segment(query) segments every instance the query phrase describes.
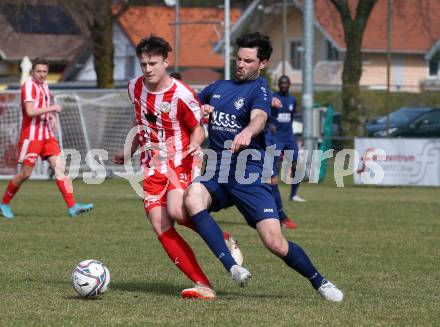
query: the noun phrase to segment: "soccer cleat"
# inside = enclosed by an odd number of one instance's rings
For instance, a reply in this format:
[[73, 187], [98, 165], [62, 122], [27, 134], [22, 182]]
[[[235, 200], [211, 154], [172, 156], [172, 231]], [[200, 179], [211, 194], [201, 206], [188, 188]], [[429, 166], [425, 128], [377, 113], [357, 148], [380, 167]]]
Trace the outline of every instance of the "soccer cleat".
[[334, 284], [329, 281], [325, 280], [323, 280], [322, 284], [317, 290], [320, 295], [325, 299], [329, 301], [339, 302], [343, 300], [343, 294]]
[[80, 214], [88, 212], [93, 209], [94, 205], [90, 203], [88, 204], [80, 204], [78, 203], [68, 209], [68, 215], [73, 218], [74, 217], [78, 216]]
[[291, 201], [298, 202], [306, 202], [306, 200], [297, 195], [296, 195], [292, 197], [291, 196]]
[[235, 281], [240, 287], [246, 287], [251, 277], [251, 273], [248, 270], [243, 267], [238, 265], [233, 265], [230, 271], [231, 279]]
[[1, 213], [6, 219], [10, 219], [14, 218], [14, 216], [10, 207], [8, 204], [0, 204], [0, 209]]
[[193, 288], [184, 289], [181, 293], [183, 299], [194, 299], [211, 300], [216, 298], [216, 293], [214, 290], [207, 286], [198, 283], [197, 282]]
[[297, 224], [288, 217], [287, 217], [281, 220], [281, 226], [287, 229], [296, 229], [297, 225]]
[[236, 240], [226, 232], [224, 232], [224, 239], [227, 246], [229, 250], [231, 255], [237, 264], [241, 266], [243, 263], [243, 256], [241, 251]]

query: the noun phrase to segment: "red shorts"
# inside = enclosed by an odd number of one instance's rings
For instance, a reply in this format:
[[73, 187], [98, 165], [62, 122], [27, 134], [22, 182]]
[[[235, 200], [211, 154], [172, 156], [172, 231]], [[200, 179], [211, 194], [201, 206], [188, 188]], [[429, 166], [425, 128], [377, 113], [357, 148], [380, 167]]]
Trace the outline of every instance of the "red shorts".
[[167, 203], [167, 196], [168, 192], [174, 189], [180, 189], [185, 190], [187, 186], [191, 183], [191, 168], [185, 168], [181, 166], [173, 169], [168, 166], [168, 172], [164, 174], [155, 171], [153, 175], [145, 176], [143, 184], [144, 196], [144, 207], [147, 213], [153, 208], [157, 206], [165, 207]]
[[54, 137], [46, 140], [32, 140], [27, 139], [21, 140], [18, 146], [19, 150], [19, 156], [17, 162], [24, 165], [32, 167], [34, 166], [39, 156], [44, 160], [51, 156], [60, 154], [60, 149], [57, 141]]

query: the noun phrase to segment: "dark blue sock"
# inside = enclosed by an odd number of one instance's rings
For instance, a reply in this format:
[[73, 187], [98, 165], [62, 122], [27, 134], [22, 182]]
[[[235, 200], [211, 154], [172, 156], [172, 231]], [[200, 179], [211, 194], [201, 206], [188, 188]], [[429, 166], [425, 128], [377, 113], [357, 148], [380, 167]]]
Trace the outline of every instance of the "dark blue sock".
[[283, 219], [287, 218], [287, 216], [283, 210], [279, 210], [278, 213], [279, 219], [281, 220], [285, 220]]
[[272, 189], [272, 193], [275, 200], [276, 205], [278, 210], [279, 211], [283, 209], [283, 206], [281, 197], [278, 186], [276, 183], [275, 185], [271, 185]]
[[289, 249], [287, 255], [283, 258], [282, 258], [287, 265], [295, 270], [310, 281], [312, 285], [317, 290], [321, 285], [324, 278], [320, 274], [313, 265], [305, 252], [301, 247], [296, 244], [292, 242], [288, 241]]
[[216, 256], [221, 262], [227, 271], [229, 272], [232, 266], [237, 264], [231, 255], [228, 249], [224, 240], [223, 233], [218, 225], [215, 221], [210, 215], [207, 210], [203, 210], [191, 217], [191, 219], [196, 228], [197, 231], [202, 238]]
[[294, 197], [297, 193], [297, 191], [299, 187], [299, 183], [295, 184], [291, 184], [291, 191], [290, 198]]
[[273, 185], [272, 183], [271, 188], [272, 186], [272, 192], [277, 208], [280, 221], [286, 218], [287, 218], [287, 216], [283, 210], [283, 207], [282, 200], [278, 185], [277, 184]]

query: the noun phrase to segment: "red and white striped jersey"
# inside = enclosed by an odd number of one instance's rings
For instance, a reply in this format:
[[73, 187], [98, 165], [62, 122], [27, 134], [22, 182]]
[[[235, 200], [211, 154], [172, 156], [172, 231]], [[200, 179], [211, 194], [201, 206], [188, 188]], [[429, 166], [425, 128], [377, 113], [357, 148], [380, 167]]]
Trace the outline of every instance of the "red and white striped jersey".
[[148, 168], [148, 175], [152, 174], [156, 171], [162, 173], [167, 172], [167, 167], [177, 167], [183, 165], [191, 168], [192, 160], [192, 156], [184, 157], [188, 145], [190, 140], [191, 131], [200, 123], [201, 117], [201, 110], [199, 101], [194, 91], [189, 87], [176, 79], [172, 79], [172, 83], [166, 90], [159, 92], [155, 92], [149, 91], [143, 82], [143, 76], [131, 80], [128, 85], [128, 93], [131, 100], [134, 105], [135, 117], [137, 122], [141, 148], [141, 161], [145, 168]]
[[49, 119], [49, 113], [33, 117], [28, 116], [25, 107], [25, 102], [33, 102], [36, 109], [50, 106], [50, 95], [48, 86], [46, 82], [42, 84], [38, 84], [30, 77], [22, 86], [21, 95], [23, 118], [22, 123], [20, 140], [23, 141], [24, 139], [33, 140], [46, 140], [55, 137], [50, 128]]

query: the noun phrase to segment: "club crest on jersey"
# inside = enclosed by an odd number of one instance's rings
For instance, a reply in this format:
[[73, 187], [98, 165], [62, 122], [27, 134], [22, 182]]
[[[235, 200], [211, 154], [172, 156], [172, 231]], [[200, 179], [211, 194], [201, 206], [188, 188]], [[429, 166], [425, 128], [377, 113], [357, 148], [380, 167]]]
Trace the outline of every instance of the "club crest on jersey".
[[193, 109], [197, 109], [199, 106], [199, 105], [196, 101], [192, 100], [189, 102], [189, 106]]
[[171, 106], [172, 105], [168, 102], [162, 102], [159, 107], [161, 112], [166, 113], [170, 112]]
[[234, 105], [236, 109], [237, 110], [241, 109], [244, 105], [244, 103], [245, 99], [241, 97], [237, 99], [234, 103]]
[[293, 104], [289, 104], [289, 111], [293, 111]]

